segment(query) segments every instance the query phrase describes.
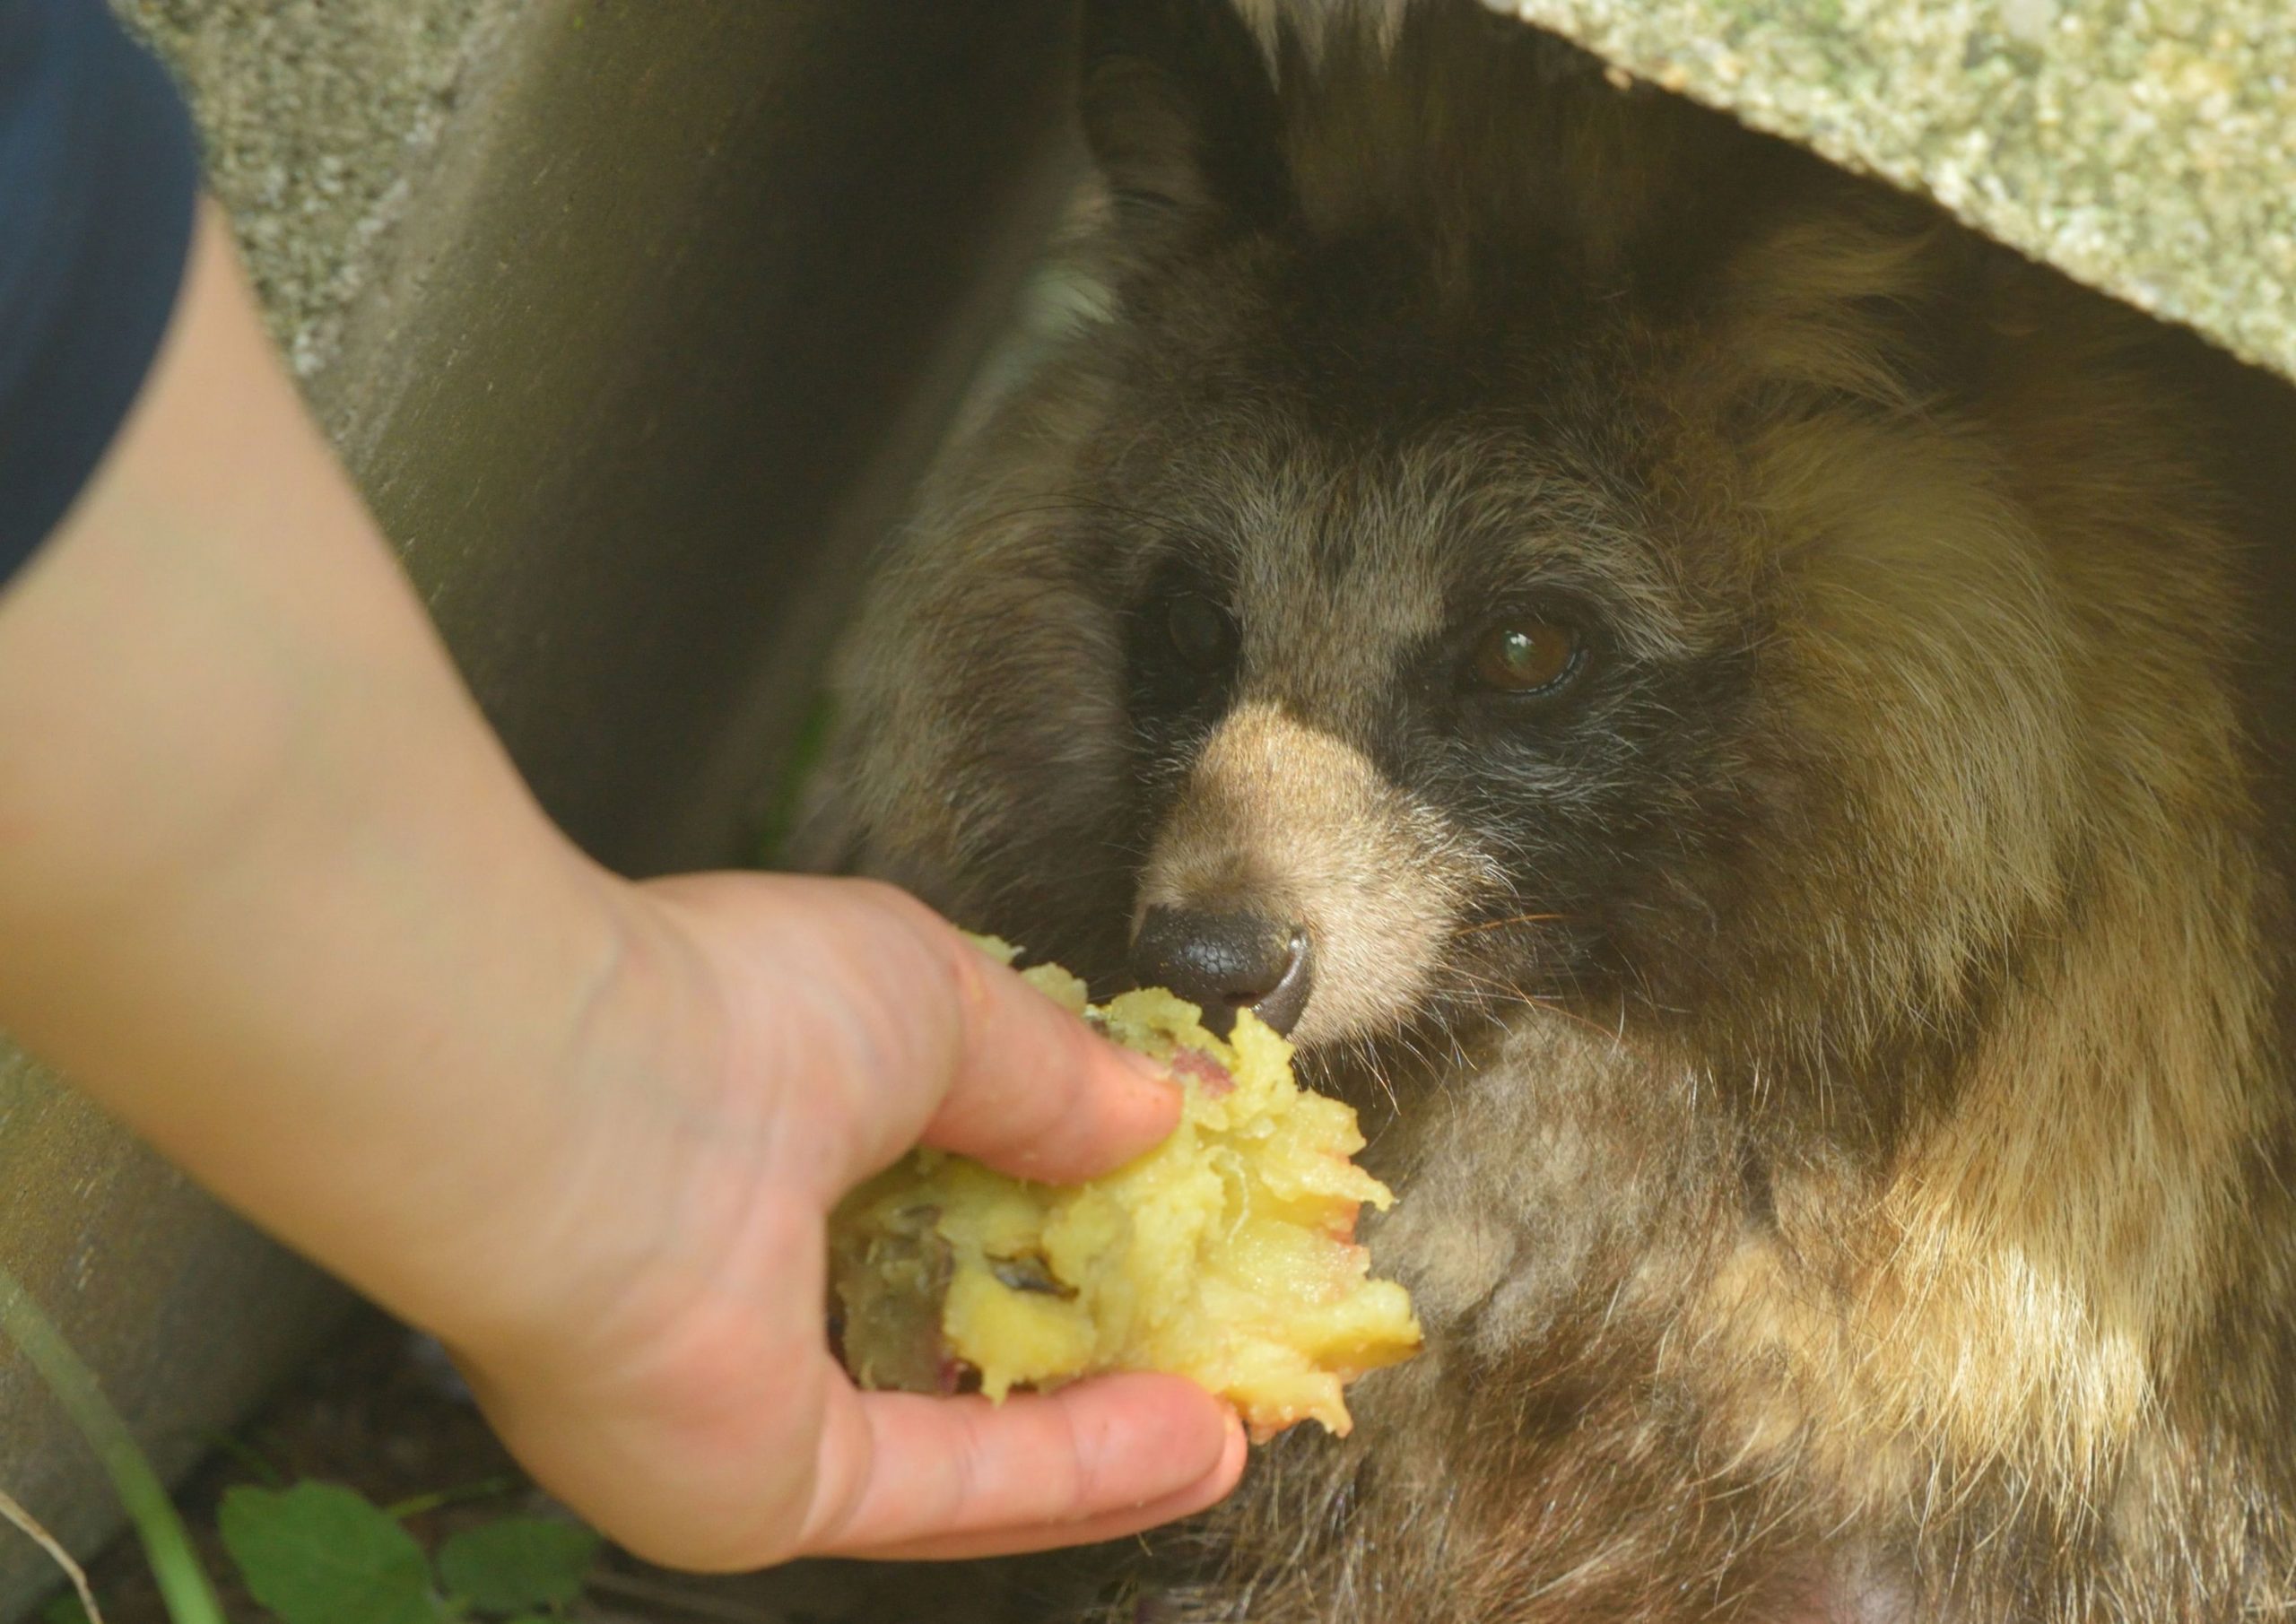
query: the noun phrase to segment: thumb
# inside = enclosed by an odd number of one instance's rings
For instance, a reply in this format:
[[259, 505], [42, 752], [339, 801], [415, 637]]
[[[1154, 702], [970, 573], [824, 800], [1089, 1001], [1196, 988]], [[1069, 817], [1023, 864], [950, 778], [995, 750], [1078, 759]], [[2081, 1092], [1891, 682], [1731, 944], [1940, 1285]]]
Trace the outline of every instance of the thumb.
[[1111, 1043], [946, 925], [942, 926], [959, 951], [949, 965], [957, 1041], [949, 1091], [924, 1133], [925, 1143], [972, 1157], [1005, 1173], [1048, 1183], [1070, 1184], [1105, 1173], [1152, 1147], [1174, 1129], [1180, 1111], [1179, 1090], [1158, 1064]]
[[1048, 1183], [1074, 1183], [1108, 1171], [1153, 1146], [1178, 1124], [1179, 1090], [1155, 1064], [1109, 1043], [910, 895], [870, 881], [784, 876], [704, 875], [648, 882], [646, 893], [678, 914], [711, 966], [733, 1015], [734, 1048], [764, 1071], [787, 1076], [819, 1112], [835, 1099], [846, 1138], [816, 1170], [835, 1194], [922, 1140], [1014, 1175]]

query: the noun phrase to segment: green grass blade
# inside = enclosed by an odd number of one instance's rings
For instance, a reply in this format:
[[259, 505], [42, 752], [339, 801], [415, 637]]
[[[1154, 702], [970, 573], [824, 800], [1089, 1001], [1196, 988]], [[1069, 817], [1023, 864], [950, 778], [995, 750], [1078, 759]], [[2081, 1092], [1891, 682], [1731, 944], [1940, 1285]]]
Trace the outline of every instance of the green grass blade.
[[135, 1527], [175, 1624], [227, 1624], [227, 1620], [168, 1492], [117, 1412], [103, 1397], [91, 1373], [10, 1272], [0, 1267], [0, 1327], [26, 1355], [99, 1457]]
[[827, 759], [835, 718], [832, 697], [825, 690], [815, 695], [799, 725], [770, 797], [756, 841], [756, 866], [770, 869], [781, 865], [786, 847], [796, 829], [809, 785]]
[[385, 1515], [401, 1522], [444, 1507], [502, 1497], [524, 1489], [528, 1480], [518, 1474], [501, 1474], [468, 1483], [410, 1497], [382, 1507]]

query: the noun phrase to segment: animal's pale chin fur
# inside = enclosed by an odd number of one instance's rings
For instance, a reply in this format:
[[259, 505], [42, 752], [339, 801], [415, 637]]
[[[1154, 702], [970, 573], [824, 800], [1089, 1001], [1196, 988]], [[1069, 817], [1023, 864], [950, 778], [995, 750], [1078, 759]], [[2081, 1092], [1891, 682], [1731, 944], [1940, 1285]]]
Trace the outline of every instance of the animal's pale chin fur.
[[[1298, 1], [1090, 0], [1083, 107], [1109, 193], [1076, 248], [1109, 300], [945, 460], [849, 647], [835, 774], [853, 862], [1109, 984], [1146, 908], [1241, 902], [1308, 928], [1315, 984], [1298, 1030], [1313, 1066], [1363, 1104], [1402, 1203], [1372, 1242], [1422, 1305], [1428, 1354], [1364, 1382], [1352, 1439], [1283, 1438], [1232, 1506], [1169, 1545], [1137, 1614], [1169, 1620], [2225, 1620], [2296, 1608], [2296, 1335], [2280, 855], [2265, 837], [2259, 588], [2182, 383], [2187, 358], [2135, 317], [1959, 233], [1926, 211], [1665, 97], [1616, 90], [1577, 54], [1463, 0], [1304, 7]], [[1492, 626], [1562, 623], [1579, 651], [1567, 681], [1526, 702], [1463, 676]]]

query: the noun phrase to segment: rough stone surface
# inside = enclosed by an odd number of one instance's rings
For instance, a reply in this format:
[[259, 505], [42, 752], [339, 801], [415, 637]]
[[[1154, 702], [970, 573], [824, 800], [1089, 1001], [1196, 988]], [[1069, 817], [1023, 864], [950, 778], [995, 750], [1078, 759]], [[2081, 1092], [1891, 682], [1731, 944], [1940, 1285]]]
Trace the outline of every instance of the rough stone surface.
[[168, 62], [189, 94], [205, 145], [209, 184], [228, 207], [275, 335], [303, 378], [318, 373], [335, 354], [344, 313], [365, 282], [380, 239], [398, 215], [455, 105], [468, 72], [516, 0], [114, 0], [116, 7]]
[[1797, 140], [1837, 161], [1928, 195], [1971, 226], [2159, 316], [2188, 324], [2239, 355], [2296, 378], [2296, 10], [2283, 0], [1487, 0], [1487, 4], [1569, 36], [1631, 74], [1732, 112], [1752, 126]]

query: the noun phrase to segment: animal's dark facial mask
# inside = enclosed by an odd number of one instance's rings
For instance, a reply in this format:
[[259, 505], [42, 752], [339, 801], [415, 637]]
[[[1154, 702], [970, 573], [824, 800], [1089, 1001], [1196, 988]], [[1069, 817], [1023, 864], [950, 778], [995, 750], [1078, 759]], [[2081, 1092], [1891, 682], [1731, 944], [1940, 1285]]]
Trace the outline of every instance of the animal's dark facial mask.
[[1202, 1589], [1173, 1591], [1175, 1617], [1272, 1620], [1476, 1620], [1759, 1617], [1900, 1602], [1916, 1618], [2178, 1619], [2289, 1602], [2291, 1229], [2274, 864], [2259, 837], [2247, 639], [2263, 615], [2188, 398], [2161, 382], [2166, 345], [2139, 321], [1958, 233], [1931, 213], [1681, 103], [1611, 88], [1583, 57], [1460, 0], [1358, 28], [1351, 7], [1255, 31], [1212, 0], [1088, 5], [1083, 109], [1109, 194], [1083, 253], [1108, 300], [944, 465], [851, 645], [841, 771], [858, 862], [1115, 986], [1144, 953], [1285, 1017], [1311, 1057], [1393, 1116], [1372, 1152], [1405, 1199], [1373, 1245], [1417, 1293], [1431, 1356], [1365, 1383], [1353, 1440], [1287, 1451], [1212, 1539]]

